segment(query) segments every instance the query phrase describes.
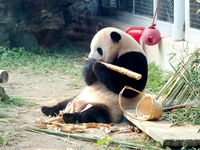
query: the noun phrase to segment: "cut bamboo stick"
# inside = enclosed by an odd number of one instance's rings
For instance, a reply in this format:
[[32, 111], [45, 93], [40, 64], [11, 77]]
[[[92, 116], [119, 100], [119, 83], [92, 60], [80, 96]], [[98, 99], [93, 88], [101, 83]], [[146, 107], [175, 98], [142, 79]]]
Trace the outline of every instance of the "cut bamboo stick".
[[184, 81], [182, 81], [178, 83], [178, 86], [177, 84], [175, 89], [173, 89], [173, 90], [169, 96], [166, 101], [163, 105], [166, 106], [170, 106], [175, 102], [173, 101], [177, 98], [176, 97], [180, 92], [180, 91], [184, 84]]
[[188, 106], [188, 104], [182, 104], [178, 105], [167, 107], [163, 109], [163, 112], [172, 111], [170, 110], [181, 108], [186, 108], [184, 107]]
[[[109, 69], [115, 71], [124, 75], [126, 75], [137, 80], [140, 80], [142, 77], [142, 75], [138, 73], [132, 71], [123, 67], [121, 67], [111, 64], [105, 62], [99, 61], [99, 62], [103, 64]], [[87, 58], [83, 58], [87, 60], [89, 59]]]
[[120, 73], [124, 75], [126, 75], [137, 80], [140, 80], [142, 77], [142, 75], [138, 73], [132, 71], [125, 68], [110, 64], [104, 62], [100, 62], [103, 64], [109, 69]]
[[171, 77], [159, 92], [155, 98], [157, 100], [163, 93], [164, 92], [165, 92], [168, 87], [173, 83], [182, 72], [183, 70], [183, 68], [181, 68], [172, 76]]
[[186, 84], [182, 91], [181, 90], [180, 95], [175, 104], [176, 105], [178, 105], [184, 102], [185, 102], [188, 97], [189, 93], [191, 92], [190, 89], [189, 85]]

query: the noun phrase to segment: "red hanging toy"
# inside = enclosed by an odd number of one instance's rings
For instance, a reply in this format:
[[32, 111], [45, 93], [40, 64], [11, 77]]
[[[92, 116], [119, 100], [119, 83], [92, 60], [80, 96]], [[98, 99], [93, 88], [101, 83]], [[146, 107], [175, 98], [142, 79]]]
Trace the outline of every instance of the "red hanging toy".
[[141, 26], [131, 26], [126, 29], [125, 32], [132, 36], [140, 45], [140, 38], [142, 38], [144, 43], [148, 45], [154, 45], [158, 44], [161, 38], [161, 35], [158, 29], [155, 28], [156, 24], [154, 22], [158, 8], [160, 1], [161, 0], [158, 0], [158, 1], [155, 13], [153, 19], [152, 25], [150, 27], [146, 28], [145, 28]]
[[124, 31], [130, 35], [140, 44], [140, 38], [144, 29], [145, 29], [145, 27], [139, 26], [131, 26], [129, 27]]
[[155, 28], [156, 24], [154, 22], [158, 8], [160, 1], [161, 0], [158, 0], [158, 1], [155, 13], [153, 18], [152, 25], [149, 27], [145, 29], [144, 30], [141, 37], [142, 38], [144, 43], [148, 45], [154, 45], [158, 44], [161, 38], [161, 35], [158, 29]]

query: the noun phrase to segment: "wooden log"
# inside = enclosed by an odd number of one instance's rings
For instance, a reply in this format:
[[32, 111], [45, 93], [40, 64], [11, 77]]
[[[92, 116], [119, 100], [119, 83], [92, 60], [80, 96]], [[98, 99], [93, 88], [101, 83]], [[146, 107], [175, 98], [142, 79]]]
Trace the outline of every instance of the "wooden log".
[[7, 71], [4, 70], [0, 70], [0, 83], [4, 83], [8, 81], [9, 77], [9, 76], [7, 72]]
[[10, 98], [6, 93], [4, 89], [4, 87], [3, 89], [0, 85], [0, 96], [2, 101], [9, 100]]

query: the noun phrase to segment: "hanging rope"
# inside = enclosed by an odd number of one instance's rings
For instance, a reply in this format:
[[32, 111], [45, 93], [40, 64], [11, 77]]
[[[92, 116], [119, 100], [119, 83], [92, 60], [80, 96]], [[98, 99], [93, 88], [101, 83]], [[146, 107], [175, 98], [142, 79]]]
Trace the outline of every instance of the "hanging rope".
[[160, 0], [158, 0], [155, 12], [153, 18], [153, 20], [151, 26], [152, 28], [156, 26], [155, 22], [154, 24], [155, 19], [158, 9], [159, 3], [160, 5]]

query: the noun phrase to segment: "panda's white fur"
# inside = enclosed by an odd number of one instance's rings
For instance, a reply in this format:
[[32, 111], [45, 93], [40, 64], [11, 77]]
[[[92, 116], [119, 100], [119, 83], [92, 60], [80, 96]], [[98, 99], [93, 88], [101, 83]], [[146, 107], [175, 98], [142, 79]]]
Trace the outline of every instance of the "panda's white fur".
[[[131, 36], [124, 32], [118, 29], [112, 27], [109, 27], [102, 29], [96, 33], [91, 42], [90, 48], [91, 48], [89, 55], [89, 59], [94, 59], [100, 61], [102, 61], [108, 63], [113, 63], [113, 62], [116, 57], [116, 55], [119, 59], [123, 54], [131, 52], [138, 52], [145, 56], [145, 54], [142, 48]], [[89, 105], [90, 105], [94, 106], [99, 104], [107, 106], [106, 110], [110, 114], [110, 118], [107, 122], [118, 122], [121, 120], [122, 116], [122, 111], [119, 106], [118, 98], [120, 93], [116, 93], [110, 90], [101, 82], [97, 80], [93, 84], [89, 85], [87, 85], [79, 95], [72, 99], [61, 104], [61, 103], [52, 107], [49, 107], [45, 106], [42, 108], [42, 112], [47, 115], [51, 115], [56, 113], [60, 109], [65, 108], [65, 107], [61, 105], [66, 105], [70, 100], [73, 104], [74, 108], [74, 112], [77, 113], [84, 111], [88, 111], [87, 110], [83, 110]], [[142, 95], [139, 94], [135, 97], [130, 98], [122, 97], [122, 106], [124, 109], [128, 109], [135, 108], [138, 101], [141, 99]], [[113, 42], [110, 35], [113, 32], [117, 32], [120, 36], [120, 40], [116, 42], [115, 41]], [[103, 54], [101, 56], [97, 51], [98, 46], [99, 47], [103, 50]], [[120, 81], [118, 82], [122, 82], [124, 81]], [[109, 110], [107, 110], [108, 107]]]
[[[106, 27], [108, 28], [101, 29], [93, 38], [91, 42], [90, 48], [91, 50], [88, 57], [91, 58], [105, 62], [110, 63], [114, 60], [113, 59], [117, 54], [118, 52], [118, 57], [119, 57], [123, 54], [132, 51], [137, 51], [145, 55], [144, 51], [141, 46], [141, 45], [138, 44], [133, 37], [123, 31], [116, 28], [110, 27]], [[119, 43], [114, 43], [114, 45], [112, 41], [110, 38], [110, 33], [112, 32], [115, 31], [121, 35], [121, 41], [120, 39]], [[104, 49], [105, 54], [102, 56], [97, 53], [96, 48], [98, 47], [102, 47], [102, 49]], [[107, 39], [109, 40], [104, 40]], [[108, 46], [109, 44], [109, 48]]]
[[[110, 107], [111, 118], [110, 122], [119, 122], [121, 119], [122, 111], [120, 108], [118, 100], [119, 96], [119, 95], [114, 93], [114, 92], [108, 90], [102, 83], [98, 82], [97, 82], [90, 86], [86, 86], [82, 92], [77, 96], [73, 102], [74, 107], [75, 105], [74, 111], [79, 113], [84, 105], [85, 107], [89, 104], [94, 105], [98, 104], [102, 104], [108, 106], [109, 109]], [[132, 109], [136, 107], [136, 105], [138, 102], [142, 97], [142, 95], [138, 95], [138, 96], [131, 99], [126, 98], [122, 97], [121, 99], [122, 103], [122, 107], [125, 109]]]

